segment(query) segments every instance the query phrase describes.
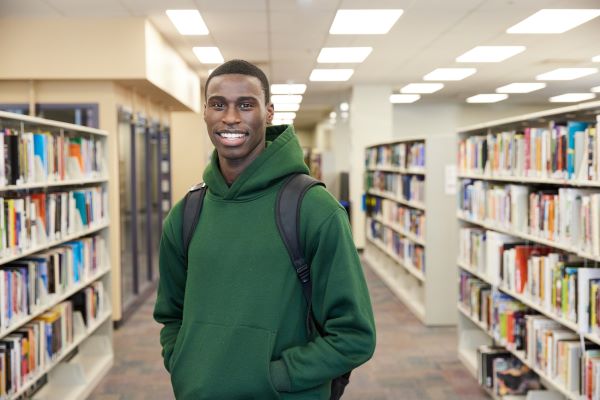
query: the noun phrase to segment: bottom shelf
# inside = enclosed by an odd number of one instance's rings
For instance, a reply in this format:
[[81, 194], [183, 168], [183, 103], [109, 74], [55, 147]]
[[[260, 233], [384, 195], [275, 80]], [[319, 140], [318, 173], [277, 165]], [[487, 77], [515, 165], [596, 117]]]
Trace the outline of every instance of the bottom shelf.
[[464, 364], [467, 369], [473, 376], [473, 377], [477, 378], [478, 373], [477, 372], [477, 360], [475, 354], [471, 354], [465, 349], [459, 348], [458, 355], [459, 360]]
[[[393, 271], [394, 268], [386, 267], [381, 259], [390, 257], [380, 249], [369, 242], [366, 246], [365, 251], [365, 258], [372, 269], [388, 287], [417, 317], [421, 322], [425, 323], [425, 309], [424, 304], [420, 301], [420, 297], [416, 291], [422, 289], [421, 283], [409, 274], [401, 267], [397, 266], [397, 271]], [[409, 282], [414, 282], [413, 289], [412, 294], [407, 287], [408, 283], [402, 281], [402, 273]]]
[[70, 360], [57, 366], [49, 375], [47, 384], [33, 396], [33, 400], [77, 400], [87, 398], [112, 367], [114, 360], [110, 339], [105, 335], [95, 335], [86, 340], [80, 347], [78, 354]]

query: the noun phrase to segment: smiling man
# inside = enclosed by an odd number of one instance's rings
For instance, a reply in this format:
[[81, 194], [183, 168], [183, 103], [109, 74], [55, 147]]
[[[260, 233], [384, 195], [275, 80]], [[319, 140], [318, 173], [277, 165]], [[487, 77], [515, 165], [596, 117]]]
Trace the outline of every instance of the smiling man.
[[308, 174], [302, 151], [292, 126], [269, 126], [273, 116], [268, 79], [258, 67], [241, 60], [232, 60], [216, 68], [206, 82], [204, 116], [210, 138], [215, 147], [211, 162], [202, 175], [208, 188], [200, 216], [186, 255], [182, 239], [183, 201], [176, 204], [165, 220], [160, 247], [160, 281], [154, 317], [163, 327], [160, 338], [165, 366], [169, 372], [176, 397], [183, 400], [284, 399], [329, 400], [332, 380], [368, 360], [374, 351], [375, 331], [370, 301], [362, 269], [351, 235], [345, 211], [322, 186], [311, 187], [301, 202], [299, 236], [303, 252], [309, 262], [312, 282], [312, 316], [321, 329], [320, 333], [306, 330], [307, 303], [304, 299], [303, 290], [276, 225], [275, 206], [279, 191], [289, 177], [296, 174]]

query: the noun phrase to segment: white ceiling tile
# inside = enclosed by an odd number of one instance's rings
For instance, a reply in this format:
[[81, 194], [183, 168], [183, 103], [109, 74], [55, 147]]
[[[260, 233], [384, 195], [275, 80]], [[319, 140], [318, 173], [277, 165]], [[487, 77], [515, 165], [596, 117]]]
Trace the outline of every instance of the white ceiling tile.
[[41, 0], [2, 0], [0, 3], [0, 17], [56, 17], [62, 15], [59, 11], [46, 3], [45, 1]]
[[121, 4], [118, 0], [90, 1], [71, 0], [45, 0], [50, 6], [58, 10], [62, 16], [69, 17], [111, 17], [130, 16], [131, 14], [128, 9]]

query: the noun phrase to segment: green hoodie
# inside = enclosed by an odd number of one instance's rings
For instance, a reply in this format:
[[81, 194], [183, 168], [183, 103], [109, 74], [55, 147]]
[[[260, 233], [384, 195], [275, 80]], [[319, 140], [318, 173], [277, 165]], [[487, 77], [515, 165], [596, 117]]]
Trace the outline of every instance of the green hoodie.
[[175, 395], [180, 400], [287, 399], [329, 399], [330, 380], [367, 361], [375, 349], [375, 331], [371, 305], [361, 265], [354, 245], [345, 211], [323, 187], [313, 187], [305, 196], [301, 206], [300, 239], [311, 268], [313, 291], [313, 312], [327, 335], [308, 337], [305, 324], [307, 312], [301, 286], [276, 226], [274, 207], [277, 193], [286, 177], [294, 173], [308, 173], [298, 141], [292, 127], [276, 126], [267, 128], [267, 147], [229, 187], [219, 169], [216, 153], [204, 173], [204, 179], [209, 188], [198, 225], [190, 244], [188, 268], [184, 266], [182, 244], [182, 201], [175, 205], [165, 220], [160, 247], [160, 279], [154, 318], [164, 325], [160, 336], [165, 366], [170, 373]]

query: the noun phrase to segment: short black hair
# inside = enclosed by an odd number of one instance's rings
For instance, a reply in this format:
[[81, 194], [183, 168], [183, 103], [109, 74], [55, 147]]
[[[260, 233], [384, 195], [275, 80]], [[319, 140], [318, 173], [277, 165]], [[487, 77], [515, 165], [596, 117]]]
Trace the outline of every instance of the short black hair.
[[269, 82], [264, 72], [257, 66], [247, 61], [239, 59], [236, 59], [225, 62], [214, 69], [207, 79], [205, 86], [205, 98], [207, 95], [207, 88], [212, 78], [220, 75], [231, 74], [239, 74], [251, 76], [258, 78], [261, 83], [262, 88], [265, 94], [265, 104], [269, 104], [270, 95]]

